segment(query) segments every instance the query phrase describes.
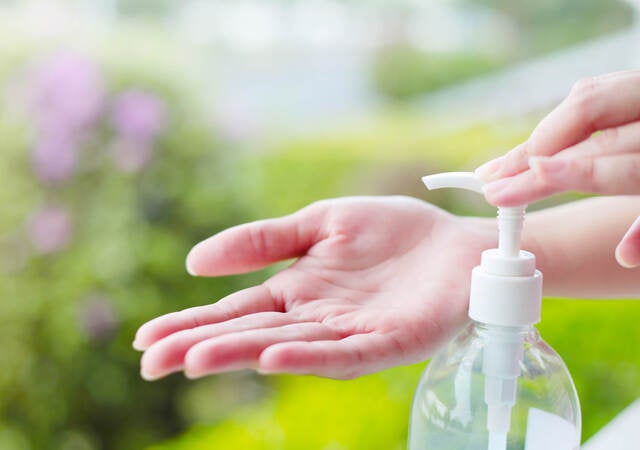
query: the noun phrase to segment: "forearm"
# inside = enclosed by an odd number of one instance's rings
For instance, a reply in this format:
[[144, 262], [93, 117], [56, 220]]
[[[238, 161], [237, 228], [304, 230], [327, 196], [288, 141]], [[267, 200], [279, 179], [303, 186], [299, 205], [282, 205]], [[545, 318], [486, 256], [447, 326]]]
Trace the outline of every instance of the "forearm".
[[589, 298], [613, 298], [640, 297], [640, 268], [628, 269], [622, 267], [615, 261], [615, 248], [627, 229], [640, 214], [640, 196], [617, 196], [592, 198], [528, 214], [523, 239], [523, 248], [534, 252], [538, 260], [538, 266], [544, 275], [544, 295]]

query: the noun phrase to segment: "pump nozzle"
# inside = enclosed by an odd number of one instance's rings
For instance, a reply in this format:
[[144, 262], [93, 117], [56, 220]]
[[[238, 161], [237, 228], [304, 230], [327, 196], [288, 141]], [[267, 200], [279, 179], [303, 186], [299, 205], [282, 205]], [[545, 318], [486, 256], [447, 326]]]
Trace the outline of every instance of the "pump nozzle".
[[[518, 257], [520, 250], [520, 243], [526, 205], [513, 207], [498, 207], [498, 214], [499, 242], [499, 251], [502, 256], [509, 257]], [[450, 172], [431, 175], [422, 177], [423, 182], [429, 190], [444, 188], [455, 188], [468, 190], [482, 194], [483, 190], [484, 182], [472, 172]]]
[[450, 172], [446, 173], [435, 174], [422, 177], [422, 181], [429, 190], [439, 189], [440, 188], [456, 188], [470, 190], [482, 194], [483, 190], [484, 182], [473, 173], [469, 172]]

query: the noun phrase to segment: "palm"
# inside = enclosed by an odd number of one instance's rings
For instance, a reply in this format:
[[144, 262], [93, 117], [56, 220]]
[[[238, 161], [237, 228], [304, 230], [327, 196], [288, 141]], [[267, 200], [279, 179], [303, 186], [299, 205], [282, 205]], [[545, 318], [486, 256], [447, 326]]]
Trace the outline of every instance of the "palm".
[[219, 234], [196, 246], [189, 257], [190, 266], [200, 275], [219, 275], [252, 270], [278, 260], [298, 256], [296, 262], [261, 285], [238, 292], [214, 304], [167, 315], [149, 322], [140, 329], [136, 337], [136, 346], [146, 350], [143, 360], [143, 374], [152, 379], [180, 369], [193, 376], [251, 367], [266, 372], [310, 373], [336, 378], [349, 378], [400, 364], [415, 362], [427, 357], [437, 345], [464, 323], [471, 267], [478, 262], [480, 251], [494, 243], [493, 233], [485, 227], [470, 227], [466, 219], [461, 219], [414, 199], [394, 197], [390, 198], [351, 198], [321, 202], [288, 217], [240, 226]]

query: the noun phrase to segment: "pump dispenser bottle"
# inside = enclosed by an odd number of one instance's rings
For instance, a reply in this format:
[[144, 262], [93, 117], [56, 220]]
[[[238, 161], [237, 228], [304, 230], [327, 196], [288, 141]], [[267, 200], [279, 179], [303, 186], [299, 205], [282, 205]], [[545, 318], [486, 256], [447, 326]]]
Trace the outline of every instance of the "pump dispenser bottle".
[[[536, 268], [534, 255], [519, 248], [526, 206], [498, 208], [499, 248], [483, 251], [480, 265], [472, 270], [469, 309], [470, 325], [432, 359], [422, 377], [414, 397], [409, 434], [409, 450], [575, 450], [579, 448], [581, 421], [579, 402], [573, 382], [563, 361], [540, 337], [533, 325], [539, 322], [542, 296], [542, 275]], [[423, 180], [428, 189], [459, 188], [482, 193], [483, 182], [472, 173], [456, 172], [425, 176]]]

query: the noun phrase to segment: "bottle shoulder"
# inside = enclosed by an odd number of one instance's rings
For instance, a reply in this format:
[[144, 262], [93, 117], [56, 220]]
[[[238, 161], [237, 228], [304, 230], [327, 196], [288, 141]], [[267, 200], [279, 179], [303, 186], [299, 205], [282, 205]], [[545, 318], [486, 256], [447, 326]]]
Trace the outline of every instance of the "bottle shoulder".
[[493, 327], [472, 322], [459, 333], [455, 338], [443, 347], [432, 359], [425, 373], [445, 370], [462, 365], [466, 366], [473, 370], [480, 370], [484, 354], [489, 346], [511, 341], [521, 343], [523, 351], [520, 363], [523, 375], [536, 376], [542, 373], [559, 371], [568, 373], [566, 366], [559, 355], [541, 336], [534, 326], [518, 328]]

